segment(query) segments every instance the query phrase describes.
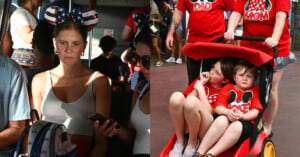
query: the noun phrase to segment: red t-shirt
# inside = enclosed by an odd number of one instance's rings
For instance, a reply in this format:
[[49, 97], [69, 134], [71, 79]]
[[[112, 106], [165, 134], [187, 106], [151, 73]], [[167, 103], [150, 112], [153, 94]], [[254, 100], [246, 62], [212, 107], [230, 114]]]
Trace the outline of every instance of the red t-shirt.
[[[244, 21], [244, 27], [243, 36], [250, 36], [263, 37], [267, 38], [272, 36], [273, 31], [275, 23], [276, 12], [283, 11], [289, 14], [290, 7], [290, 0], [238, 0], [234, 9], [235, 12], [239, 12], [243, 17]], [[286, 19], [285, 24], [282, 35], [279, 41], [278, 45], [279, 57], [288, 56], [290, 51], [289, 47], [290, 43], [290, 37], [288, 29], [289, 25], [288, 19]], [[252, 48], [258, 49], [271, 55], [273, 55], [273, 50], [268, 47], [261, 42], [245, 41], [241, 41], [241, 45]]]
[[150, 4], [142, 8], [138, 8], [132, 11], [127, 20], [125, 24], [126, 25], [133, 29], [133, 33], [137, 32], [136, 31], [136, 25], [133, 19], [132, 15], [136, 13], [147, 14], [151, 13], [150, 12]]
[[[218, 89], [212, 86], [211, 85], [208, 81], [204, 86], [206, 95], [207, 95], [208, 101], [214, 109], [215, 107], [215, 103], [217, 100], [218, 95], [221, 89]], [[183, 94], [186, 96], [191, 93], [194, 89], [194, 86], [197, 81], [200, 80], [200, 77], [199, 77], [195, 79], [188, 87], [184, 92]]]
[[256, 86], [250, 89], [243, 91], [243, 92], [235, 89], [233, 84], [226, 84], [221, 90], [218, 97], [217, 101], [215, 105], [218, 106], [223, 106], [229, 109], [236, 109], [236, 111], [240, 111], [244, 113], [244, 114], [248, 112], [253, 108], [258, 109], [261, 111], [263, 109], [259, 99], [259, 87]]
[[189, 30], [188, 43], [192, 43], [201, 41], [204, 42], [210, 42], [215, 40], [225, 34], [225, 26], [224, 11], [225, 9], [229, 10], [233, 10], [234, 0], [212, 0], [215, 2], [206, 2], [208, 1], [202, 2], [198, 1], [193, 3], [191, 0], [179, 0], [178, 2], [177, 9], [181, 11], [183, 11], [187, 10], [189, 13], [189, 17], [188, 28]]

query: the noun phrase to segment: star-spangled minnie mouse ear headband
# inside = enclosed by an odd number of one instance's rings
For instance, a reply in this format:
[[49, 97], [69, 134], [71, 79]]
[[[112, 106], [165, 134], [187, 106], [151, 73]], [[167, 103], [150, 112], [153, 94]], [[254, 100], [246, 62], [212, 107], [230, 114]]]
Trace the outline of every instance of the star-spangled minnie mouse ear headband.
[[56, 6], [51, 6], [47, 8], [45, 14], [45, 19], [50, 23], [54, 25], [57, 25], [65, 22], [69, 20], [73, 21], [73, 22], [81, 24], [86, 27], [86, 28], [89, 32], [98, 22], [98, 15], [96, 11], [95, 10], [87, 9], [82, 9], [77, 7], [72, 9], [70, 13], [64, 8]]

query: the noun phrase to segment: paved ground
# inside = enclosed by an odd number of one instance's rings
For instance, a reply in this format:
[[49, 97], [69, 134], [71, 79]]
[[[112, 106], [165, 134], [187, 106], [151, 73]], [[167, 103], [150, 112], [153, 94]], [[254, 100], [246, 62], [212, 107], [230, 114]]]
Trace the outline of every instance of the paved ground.
[[[168, 100], [171, 93], [177, 90], [182, 91], [188, 86], [187, 81], [186, 66], [184, 65], [166, 64], [162, 67], [151, 67], [151, 157], [157, 157], [166, 144], [174, 131], [171, 122], [168, 110]], [[280, 85], [279, 98], [279, 109], [273, 129], [274, 135], [272, 139], [275, 144], [277, 153], [277, 157], [298, 157], [300, 153], [299, 144], [300, 146], [300, 135], [297, 133], [300, 128], [300, 95], [299, 97], [300, 91], [300, 52], [296, 52], [297, 62], [289, 65], [285, 72]]]

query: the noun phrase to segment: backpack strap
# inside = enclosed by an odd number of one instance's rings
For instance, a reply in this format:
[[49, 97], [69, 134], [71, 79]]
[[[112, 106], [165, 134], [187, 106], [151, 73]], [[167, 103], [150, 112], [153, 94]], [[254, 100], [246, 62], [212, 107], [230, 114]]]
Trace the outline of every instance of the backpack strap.
[[14, 153], [14, 157], [18, 157], [18, 156], [20, 153], [21, 148], [23, 143], [23, 141], [25, 137], [28, 133], [30, 128], [31, 128], [31, 125], [29, 125], [25, 127], [20, 135], [18, 140], [17, 143], [16, 148]]
[[40, 120], [38, 112], [36, 109], [32, 109], [30, 113], [30, 116], [33, 124], [33, 113], [35, 117], [37, 120]]
[[34, 138], [34, 140], [32, 144], [32, 148], [31, 148], [29, 156], [33, 157], [38, 156], [41, 152], [42, 147], [44, 138], [46, 133], [47, 133], [48, 130], [51, 125], [51, 124], [52, 123], [43, 121], [39, 121], [33, 124], [34, 125], [41, 125], [42, 122], [46, 124], [42, 124], [43, 125], [44, 125], [38, 132], [36, 136], [35, 137], [31, 137], [29, 138]]

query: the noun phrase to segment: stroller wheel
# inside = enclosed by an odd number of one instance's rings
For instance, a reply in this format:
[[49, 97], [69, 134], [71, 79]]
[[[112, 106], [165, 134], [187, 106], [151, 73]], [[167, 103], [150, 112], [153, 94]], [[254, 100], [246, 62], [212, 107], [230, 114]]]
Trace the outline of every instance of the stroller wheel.
[[268, 138], [264, 140], [264, 142], [261, 153], [257, 156], [259, 157], [276, 157], [276, 153], [274, 144], [273, 143], [270, 139], [269, 140]]

